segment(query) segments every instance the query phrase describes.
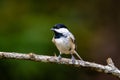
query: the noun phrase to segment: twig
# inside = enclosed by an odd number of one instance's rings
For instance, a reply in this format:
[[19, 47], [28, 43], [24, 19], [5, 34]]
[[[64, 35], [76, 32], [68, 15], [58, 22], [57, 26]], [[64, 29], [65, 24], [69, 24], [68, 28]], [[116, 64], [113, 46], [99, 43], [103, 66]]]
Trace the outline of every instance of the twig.
[[117, 68], [115, 66], [111, 58], [108, 58], [107, 61], [107, 65], [103, 65], [91, 62], [79, 60], [75, 60], [75, 64], [74, 62], [73, 64], [71, 59], [63, 58], [61, 60], [57, 60], [59, 59], [55, 56], [51, 56], [39, 55], [31, 53], [27, 54], [20, 53], [10, 52], [0, 52], [0, 59], [14, 59], [25, 60], [29, 60], [43, 62], [49, 62], [61, 64], [71, 65], [79, 67], [86, 67], [91, 68], [99, 72], [102, 72], [111, 74], [119, 78], [120, 80], [120, 70]]

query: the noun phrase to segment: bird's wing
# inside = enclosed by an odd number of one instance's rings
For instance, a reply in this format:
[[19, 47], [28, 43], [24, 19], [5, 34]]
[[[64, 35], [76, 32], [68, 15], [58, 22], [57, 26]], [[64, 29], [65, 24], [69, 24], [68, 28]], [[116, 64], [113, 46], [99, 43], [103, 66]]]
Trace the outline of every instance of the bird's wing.
[[72, 33], [69, 33], [69, 35], [73, 43], [75, 43], [75, 39]]
[[76, 51], [77, 47], [74, 35], [71, 33], [70, 34], [70, 39], [74, 45], [73, 47]]
[[71, 46], [71, 50], [74, 54], [74, 51], [76, 47], [76, 46], [73, 39], [72, 38], [71, 36], [69, 40]]

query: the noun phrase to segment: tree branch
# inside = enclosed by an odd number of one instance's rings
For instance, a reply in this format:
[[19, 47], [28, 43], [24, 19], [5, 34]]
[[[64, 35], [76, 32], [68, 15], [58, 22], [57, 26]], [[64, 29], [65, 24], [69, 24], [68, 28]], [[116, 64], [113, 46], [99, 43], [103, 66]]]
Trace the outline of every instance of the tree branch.
[[115, 66], [111, 58], [108, 58], [107, 61], [107, 65], [103, 65], [91, 62], [79, 60], [75, 60], [75, 63], [73, 64], [71, 59], [63, 58], [61, 60], [57, 60], [59, 59], [55, 56], [51, 56], [39, 55], [31, 53], [27, 54], [20, 53], [10, 52], [0, 52], [0, 59], [12, 59], [27, 60], [35, 61], [44, 62], [48, 62], [61, 64], [72, 65], [78, 67], [84, 67], [91, 68], [99, 72], [102, 72], [111, 74], [119, 78], [120, 80], [120, 70], [117, 68]]

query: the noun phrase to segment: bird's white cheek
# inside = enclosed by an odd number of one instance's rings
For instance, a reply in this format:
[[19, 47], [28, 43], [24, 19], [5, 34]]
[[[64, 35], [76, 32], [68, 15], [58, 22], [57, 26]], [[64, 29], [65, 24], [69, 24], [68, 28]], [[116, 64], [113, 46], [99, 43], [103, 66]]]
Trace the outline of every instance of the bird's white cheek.
[[69, 32], [68, 29], [64, 28], [59, 28], [61, 29], [56, 29], [54, 30], [60, 33], [65, 33]]

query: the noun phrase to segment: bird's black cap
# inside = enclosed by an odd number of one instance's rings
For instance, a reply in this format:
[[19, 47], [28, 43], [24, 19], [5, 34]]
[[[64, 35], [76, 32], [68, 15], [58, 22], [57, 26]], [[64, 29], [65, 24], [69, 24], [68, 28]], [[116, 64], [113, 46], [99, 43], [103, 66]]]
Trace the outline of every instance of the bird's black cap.
[[56, 24], [52, 27], [55, 29], [66, 28], [68, 28], [63, 24]]

